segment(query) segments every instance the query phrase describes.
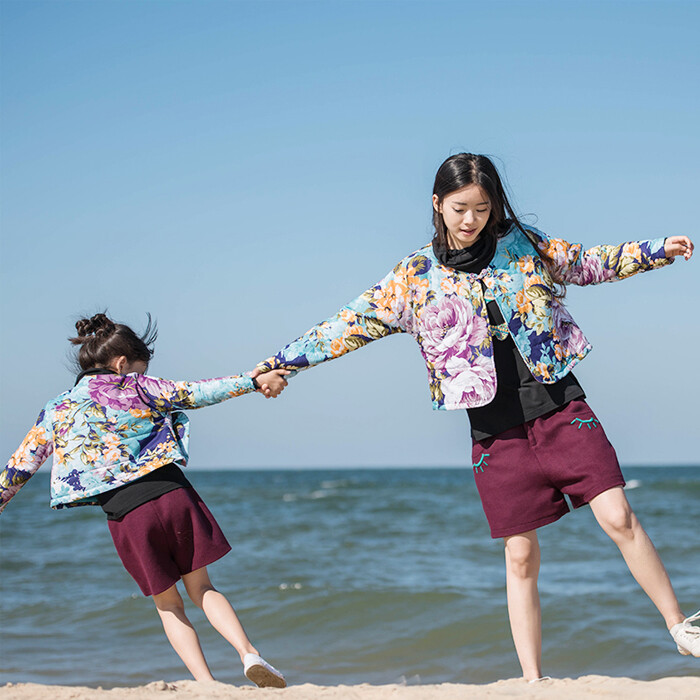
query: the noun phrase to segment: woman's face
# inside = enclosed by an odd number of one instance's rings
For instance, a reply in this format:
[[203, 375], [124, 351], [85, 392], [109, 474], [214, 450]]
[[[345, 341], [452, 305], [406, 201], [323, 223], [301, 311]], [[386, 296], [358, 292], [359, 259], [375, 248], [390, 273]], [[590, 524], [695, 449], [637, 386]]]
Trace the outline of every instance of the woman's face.
[[477, 240], [488, 221], [491, 210], [491, 204], [487, 195], [478, 185], [473, 184], [447, 194], [440, 203], [437, 195], [433, 195], [433, 205], [435, 210], [442, 215], [447, 231], [447, 239], [449, 247], [453, 249], [459, 249], [469, 247]]

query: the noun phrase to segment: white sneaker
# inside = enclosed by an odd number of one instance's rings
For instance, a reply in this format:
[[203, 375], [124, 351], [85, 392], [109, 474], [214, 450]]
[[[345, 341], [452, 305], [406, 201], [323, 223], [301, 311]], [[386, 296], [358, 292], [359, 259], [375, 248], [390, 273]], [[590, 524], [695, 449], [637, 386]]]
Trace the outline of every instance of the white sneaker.
[[286, 681], [281, 673], [257, 654], [249, 653], [244, 656], [243, 662], [244, 664], [244, 672], [245, 676], [259, 687], [269, 687], [282, 688], [286, 687]]
[[695, 657], [700, 657], [700, 627], [690, 624], [694, 621], [700, 619], [700, 610], [693, 615], [687, 618], [682, 622], [675, 625], [670, 629], [670, 633], [677, 645], [678, 651], [683, 655], [692, 655]]

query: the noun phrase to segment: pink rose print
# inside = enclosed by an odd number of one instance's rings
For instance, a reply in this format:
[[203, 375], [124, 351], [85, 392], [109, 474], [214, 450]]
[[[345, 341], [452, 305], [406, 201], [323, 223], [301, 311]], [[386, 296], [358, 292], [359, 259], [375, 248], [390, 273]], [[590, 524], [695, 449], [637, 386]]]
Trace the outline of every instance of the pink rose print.
[[480, 355], [468, 364], [463, 360], [456, 358], [451, 358], [446, 365], [446, 369], [450, 376], [444, 378], [441, 383], [444, 396], [444, 404], [446, 409], [452, 409], [462, 407], [467, 403], [471, 406], [485, 405], [495, 396], [496, 388], [495, 374], [491, 370], [488, 359]]
[[143, 403], [140, 399], [137, 392], [134, 378], [110, 375], [97, 375], [90, 379], [89, 386], [90, 398], [96, 403], [117, 410], [127, 410], [138, 407], [142, 407]]
[[445, 370], [447, 362], [454, 357], [468, 359], [472, 353], [471, 349], [479, 346], [487, 339], [488, 326], [485, 320], [474, 314], [472, 305], [467, 301], [458, 297], [445, 297], [438, 303], [425, 308], [419, 322], [419, 331], [423, 339], [423, 350], [436, 369]]
[[566, 275], [567, 281], [579, 285], [587, 285], [606, 281], [611, 279], [616, 275], [614, 270], [604, 268], [602, 261], [599, 257], [592, 256], [588, 258], [584, 257], [580, 266], [572, 267]]
[[587, 340], [574, 321], [567, 309], [561, 303], [554, 303], [552, 306], [554, 333], [558, 336], [566, 356], [580, 356], [589, 345]]

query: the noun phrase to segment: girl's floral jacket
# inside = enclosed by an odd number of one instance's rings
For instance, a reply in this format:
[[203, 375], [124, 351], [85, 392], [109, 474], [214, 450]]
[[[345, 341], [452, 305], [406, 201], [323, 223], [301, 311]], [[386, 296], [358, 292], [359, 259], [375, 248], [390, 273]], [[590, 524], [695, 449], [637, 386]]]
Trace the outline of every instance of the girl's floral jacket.
[[0, 511], [49, 456], [54, 455], [51, 479], [51, 507], [56, 508], [98, 504], [95, 495], [115, 488], [172, 462], [187, 466], [189, 433], [188, 418], [180, 411], [211, 405], [255, 390], [252, 380], [246, 376], [235, 376], [192, 382], [175, 382], [137, 374], [122, 375], [102, 374], [83, 377], [73, 388], [50, 401], [40, 413], [36, 423], [0, 474]]
[[[662, 238], [613, 246], [603, 245], [586, 250], [580, 245], [549, 237], [535, 228], [527, 227], [528, 237], [514, 226], [498, 241], [493, 261], [478, 274], [460, 272], [439, 264], [430, 244], [406, 257], [379, 283], [257, 367], [263, 370], [282, 368], [301, 370], [340, 356], [390, 334], [408, 332], [416, 339], [426, 362], [434, 408], [444, 410], [482, 406], [490, 402], [496, 394], [496, 375], [493, 357], [492, 335], [503, 337], [509, 332], [532, 375], [541, 383], [553, 383], [565, 376], [592, 348], [563, 304], [552, 295], [553, 281], [533, 245], [552, 257], [561, 280], [568, 284], [585, 285], [617, 280], [668, 264]], [[506, 323], [490, 329], [484, 294], [495, 300]]]

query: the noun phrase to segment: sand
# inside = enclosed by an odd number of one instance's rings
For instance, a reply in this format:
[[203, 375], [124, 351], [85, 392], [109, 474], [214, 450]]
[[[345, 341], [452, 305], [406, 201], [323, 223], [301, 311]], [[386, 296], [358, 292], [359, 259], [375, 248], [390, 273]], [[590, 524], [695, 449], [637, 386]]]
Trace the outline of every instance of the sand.
[[516, 679], [505, 680], [483, 685], [451, 684], [405, 686], [401, 685], [388, 685], [320, 686], [309, 684], [296, 685], [283, 690], [261, 689], [250, 686], [234, 686], [216, 682], [198, 683], [189, 680], [173, 682], [158, 681], [138, 687], [105, 690], [85, 687], [46, 685], [27, 683], [10, 684], [0, 687], [0, 697], [4, 700], [214, 700], [267, 700], [274, 698], [281, 700], [458, 700], [473, 698], [535, 698], [576, 700], [586, 698], [606, 698], [644, 700], [698, 700], [700, 696], [700, 677], [675, 677], [649, 681], [590, 675], [574, 679], [559, 679], [532, 684]]

